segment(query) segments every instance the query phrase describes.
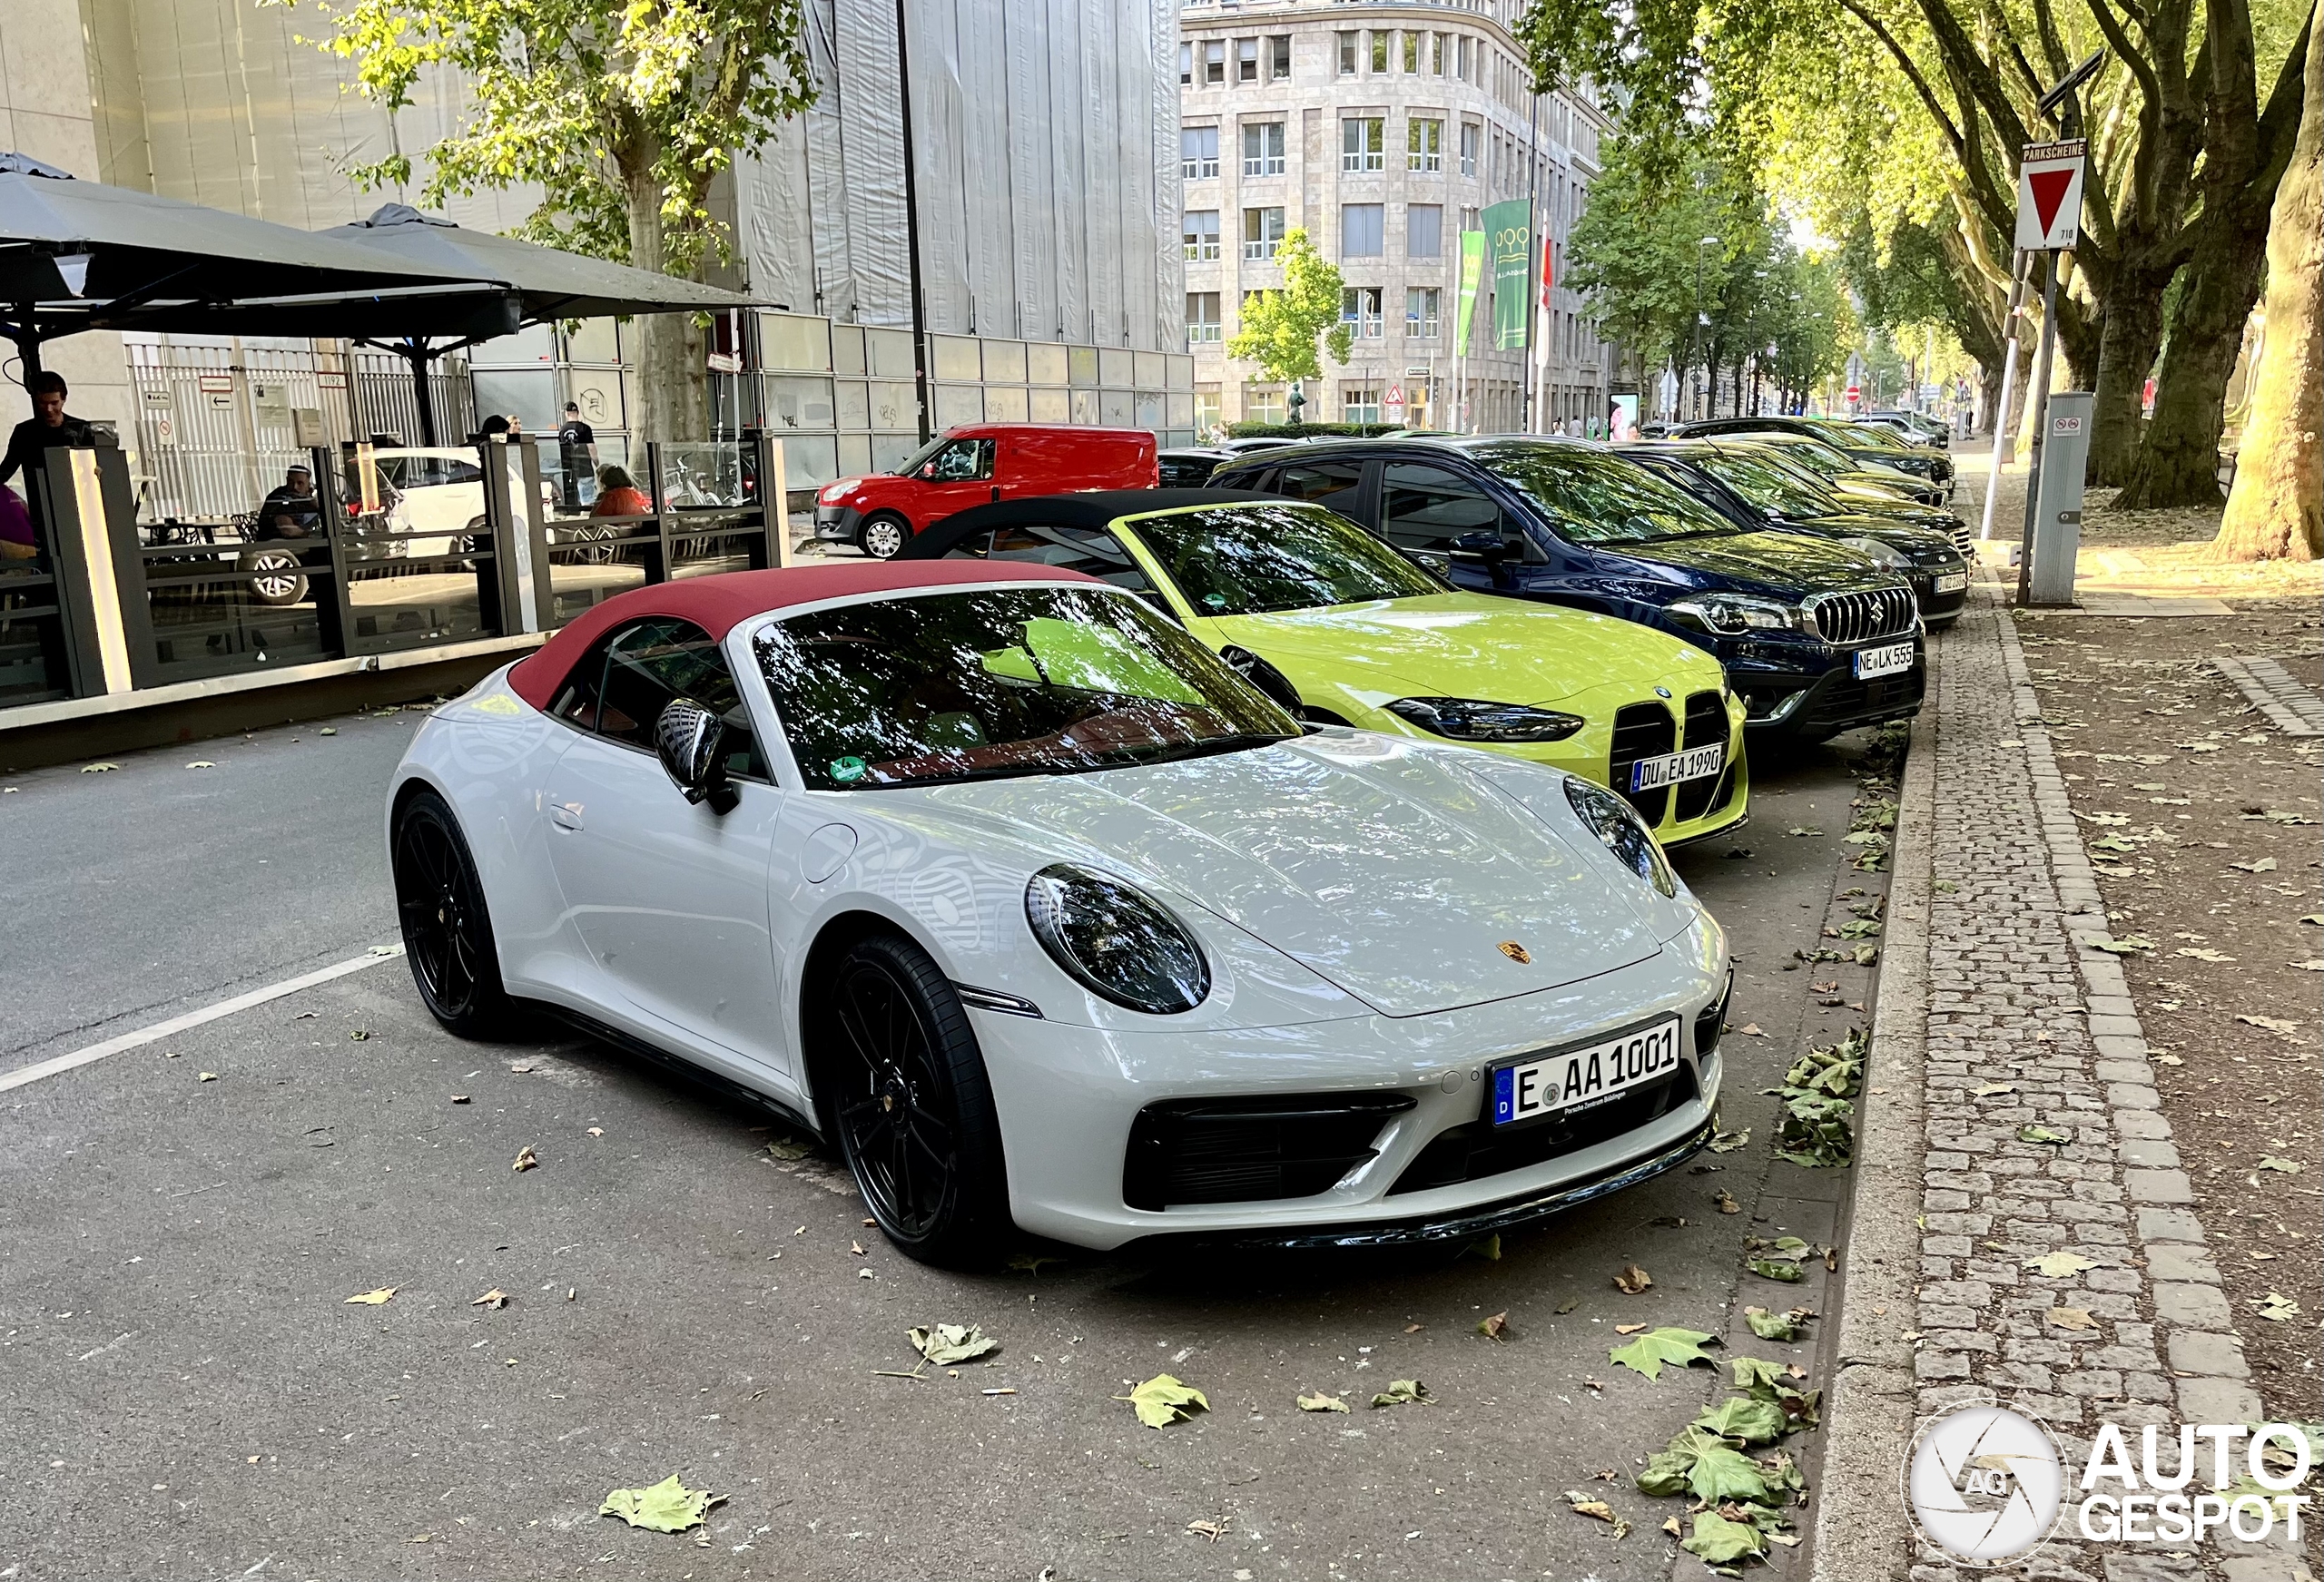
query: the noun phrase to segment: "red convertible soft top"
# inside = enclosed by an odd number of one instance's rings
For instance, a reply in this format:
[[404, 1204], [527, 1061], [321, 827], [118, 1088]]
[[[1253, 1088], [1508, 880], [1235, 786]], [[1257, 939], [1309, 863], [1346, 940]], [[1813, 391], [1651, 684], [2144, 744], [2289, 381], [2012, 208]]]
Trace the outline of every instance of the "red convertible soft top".
[[634, 619], [665, 615], [690, 621], [720, 641], [742, 621], [788, 607], [860, 594], [959, 585], [1016, 582], [1101, 582], [1078, 572], [1022, 563], [970, 559], [900, 563], [862, 562], [713, 575], [648, 585], [621, 594], [595, 605], [554, 634], [540, 649], [515, 665], [508, 675], [511, 688], [537, 709], [546, 709], [573, 665], [604, 632]]

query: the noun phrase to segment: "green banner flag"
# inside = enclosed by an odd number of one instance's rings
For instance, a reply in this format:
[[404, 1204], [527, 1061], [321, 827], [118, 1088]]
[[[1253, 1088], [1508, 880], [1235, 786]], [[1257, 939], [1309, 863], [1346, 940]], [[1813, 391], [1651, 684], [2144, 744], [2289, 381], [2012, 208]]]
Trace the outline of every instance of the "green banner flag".
[[1486, 252], [1487, 232], [1464, 231], [1459, 233], [1460, 253], [1460, 271], [1457, 296], [1455, 352], [1464, 353], [1470, 349], [1475, 304], [1482, 276]]
[[1488, 241], [1493, 283], [1493, 343], [1500, 349], [1521, 349], [1528, 344], [1531, 301], [1532, 245], [1531, 205], [1528, 200], [1510, 200], [1486, 207], [1482, 217]]

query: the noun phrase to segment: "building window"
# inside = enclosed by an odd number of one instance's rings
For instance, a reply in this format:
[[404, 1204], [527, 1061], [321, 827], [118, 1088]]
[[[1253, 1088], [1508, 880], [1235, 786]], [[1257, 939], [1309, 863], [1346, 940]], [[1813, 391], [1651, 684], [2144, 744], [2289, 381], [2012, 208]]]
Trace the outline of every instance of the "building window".
[[1226, 80], [1226, 43], [1222, 40], [1211, 40], [1203, 44], [1204, 64], [1204, 85], [1223, 85]]
[[1188, 261], [1215, 261], [1222, 258], [1218, 211], [1186, 211], [1181, 223], [1185, 259]]
[[1408, 288], [1406, 294], [1406, 337], [1417, 339], [1435, 339], [1440, 334], [1439, 322], [1441, 290], [1435, 288]]
[[1409, 204], [1407, 208], [1407, 240], [1406, 257], [1413, 259], [1435, 259], [1443, 256], [1442, 206], [1433, 204]]
[[1357, 339], [1379, 339], [1384, 337], [1384, 289], [1377, 287], [1355, 287], [1344, 290], [1342, 323], [1350, 327]]
[[1193, 44], [1188, 42], [1181, 42], [1179, 48], [1179, 74], [1182, 85], [1192, 85], [1194, 79], [1194, 62]]
[[1280, 388], [1265, 388], [1253, 384], [1246, 387], [1244, 402], [1244, 418], [1246, 421], [1265, 424], [1279, 425], [1285, 421], [1285, 391]]
[[1382, 422], [1382, 393], [1378, 385], [1342, 385], [1342, 421], [1349, 424], [1376, 425]]
[[1285, 229], [1284, 208], [1278, 206], [1244, 209], [1244, 259], [1262, 261], [1274, 258], [1280, 250]]
[[1358, 71], [1359, 34], [1354, 31], [1342, 31], [1337, 34], [1337, 74], [1344, 76], [1354, 76]]
[[1403, 30], [1402, 36], [1401, 66], [1404, 74], [1418, 74], [1420, 68], [1422, 34], [1414, 30]]
[[1343, 121], [1343, 172], [1353, 173], [1384, 172], [1384, 120], [1381, 118], [1349, 118]]
[[1220, 292], [1210, 291], [1186, 293], [1187, 337], [1190, 345], [1221, 341], [1223, 329], [1220, 315]]
[[1218, 129], [1216, 125], [1181, 127], [1182, 178], [1187, 180], [1210, 179], [1219, 175], [1219, 142]]
[[1341, 258], [1380, 258], [1384, 255], [1384, 206], [1379, 203], [1350, 203], [1342, 206]]
[[1369, 31], [1370, 71], [1376, 74], [1384, 74], [1389, 70], [1389, 59], [1393, 30], [1374, 29]]
[[1450, 49], [1448, 35], [1441, 32], [1432, 35], [1431, 47], [1431, 74], [1441, 77], [1446, 74]]
[[1481, 211], [1477, 206], [1471, 205], [1462, 207], [1460, 218], [1461, 229], [1465, 231], [1474, 231], [1481, 229]]
[[1460, 128], [1460, 172], [1462, 177], [1472, 179], [1476, 176], [1481, 130], [1477, 123], [1464, 122]]
[[1283, 175], [1285, 171], [1285, 151], [1286, 123], [1282, 122], [1246, 123], [1243, 129], [1243, 173], [1246, 176]]
[[1194, 412], [1196, 427], [1199, 434], [1206, 434], [1219, 427], [1222, 422], [1222, 389], [1218, 384], [1198, 384], [1194, 387]]
[[1258, 41], [1256, 37], [1236, 40], [1236, 80], [1238, 84], [1256, 84], [1259, 80]]
[[1471, 42], [1466, 34], [1457, 36], [1455, 43], [1457, 75], [1463, 81], [1469, 81], [1471, 74]]
[[1443, 121], [1437, 119], [1410, 118], [1408, 122], [1407, 169], [1412, 172], [1433, 173], [1442, 172]]
[[1267, 74], [1271, 80], [1288, 80], [1292, 74], [1292, 35], [1271, 35], [1266, 39], [1268, 65]]

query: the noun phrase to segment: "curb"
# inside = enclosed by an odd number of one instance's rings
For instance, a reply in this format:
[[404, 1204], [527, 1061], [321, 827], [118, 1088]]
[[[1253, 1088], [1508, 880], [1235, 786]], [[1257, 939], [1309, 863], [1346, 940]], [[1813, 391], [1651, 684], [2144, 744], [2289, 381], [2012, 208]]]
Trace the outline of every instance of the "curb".
[[1929, 948], [1930, 837], [1935, 810], [1935, 695], [1942, 683], [1945, 634], [1927, 645], [1928, 696], [1914, 723], [1900, 792], [1877, 995], [1857, 1114], [1853, 1191], [1848, 1205], [1837, 1321], [1826, 1357], [1825, 1442], [1813, 1532], [1811, 1582], [1887, 1582], [1905, 1576], [1914, 1538], [1900, 1495], [1902, 1456], [1915, 1423], [1915, 1390], [1912, 1342], [1903, 1338], [1915, 1328], [1923, 1164], [1926, 1136], [1924, 1071]]

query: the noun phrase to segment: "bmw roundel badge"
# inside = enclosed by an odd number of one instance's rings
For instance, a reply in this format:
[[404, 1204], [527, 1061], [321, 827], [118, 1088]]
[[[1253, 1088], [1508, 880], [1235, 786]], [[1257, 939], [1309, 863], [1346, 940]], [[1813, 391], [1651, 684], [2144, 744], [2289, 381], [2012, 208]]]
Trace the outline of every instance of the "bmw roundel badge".
[[1672, 699], [1673, 693], [1666, 687], [1657, 685], [1653, 690], [1658, 696], [1665, 700]]

